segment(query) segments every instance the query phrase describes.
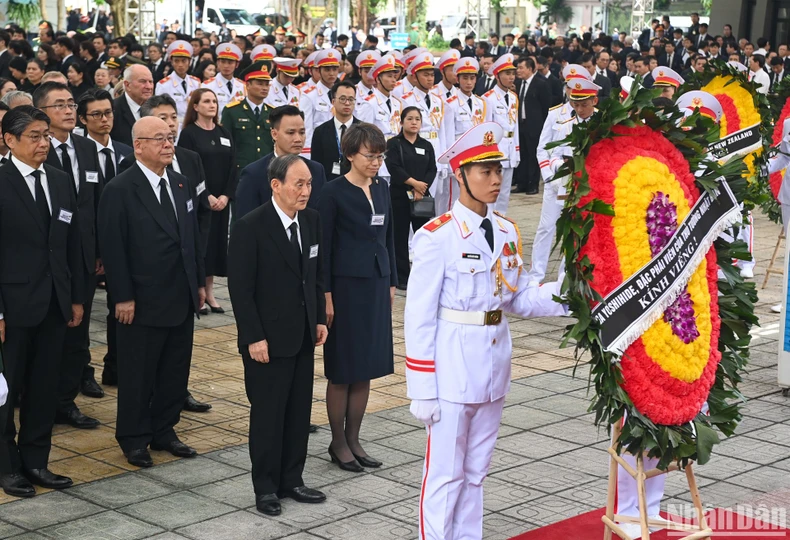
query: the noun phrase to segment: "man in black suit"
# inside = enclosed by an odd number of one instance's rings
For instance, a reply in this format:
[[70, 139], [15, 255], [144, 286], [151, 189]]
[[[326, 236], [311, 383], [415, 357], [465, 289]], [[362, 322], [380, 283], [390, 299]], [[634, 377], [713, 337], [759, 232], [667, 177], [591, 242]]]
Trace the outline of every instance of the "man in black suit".
[[[196, 152], [177, 146], [171, 164], [167, 166], [167, 171], [181, 174], [187, 178], [189, 197], [198, 201], [196, 209], [202, 249], [207, 246], [211, 215], [211, 209], [208, 200], [209, 192], [206, 188], [206, 177], [201, 158]], [[148, 98], [139, 111], [142, 117], [154, 116], [164, 121], [168, 126], [173, 137], [177, 137], [179, 127], [176, 104], [171, 96], [165, 94]], [[117, 350], [115, 308], [111, 297], [108, 293], [108, 303], [107, 334], [108, 352], [104, 359], [104, 371], [102, 377], [103, 384], [117, 384]], [[213, 407], [209, 404], [197, 401], [188, 390], [183, 407], [184, 411], [202, 413], [209, 411]], [[119, 164], [119, 173], [131, 167], [137, 160], [132, 152]]]
[[552, 98], [551, 103], [551, 107], [561, 104], [564, 100], [564, 94], [562, 81], [553, 74], [551, 72], [549, 68], [549, 59], [541, 55], [536, 58], [538, 66], [538, 74], [540, 75], [548, 82]]
[[11, 53], [7, 48], [11, 40], [10, 34], [4, 30], [0, 30], [0, 77], [5, 78], [11, 78], [9, 67], [9, 64], [12, 57]]
[[[642, 77], [642, 86], [645, 88], [652, 88], [653, 82], [654, 82], [652, 77], [651, 72], [649, 65], [649, 61], [645, 58], [640, 57], [634, 60], [634, 67], [636, 74]], [[596, 79], [596, 85], [598, 82]], [[600, 93], [599, 98], [600, 100]]]
[[314, 368], [314, 348], [324, 343], [327, 336], [325, 295], [323, 285], [321, 230], [318, 213], [306, 207], [310, 196], [312, 172], [297, 154], [285, 154], [272, 160], [269, 166], [272, 198], [237, 221], [230, 238], [228, 268], [228, 285], [238, 329], [238, 345], [244, 364], [247, 395], [251, 403], [249, 445], [257, 510], [273, 517], [281, 513], [280, 498], [289, 497], [299, 502], [316, 503], [325, 501], [324, 493], [304, 486], [302, 477], [307, 451]]
[[149, 68], [141, 64], [132, 64], [124, 72], [124, 94], [114, 100], [114, 116], [113, 129], [111, 133], [111, 138], [132, 147], [132, 126], [140, 117], [140, 108], [145, 101], [153, 95], [154, 91], [153, 77]]
[[105, 36], [101, 33], [93, 34], [92, 42], [96, 51], [97, 55], [96, 59], [100, 65], [104, 63], [109, 57], [106, 50], [107, 48], [107, 40]]
[[345, 160], [341, 159], [340, 150], [340, 142], [343, 135], [352, 124], [360, 122], [353, 115], [356, 99], [356, 88], [351, 82], [345, 81], [340, 83], [335, 87], [333, 103], [334, 118], [317, 127], [314, 133], [311, 155], [312, 160], [322, 165], [326, 175], [326, 179], [330, 181], [349, 172], [350, 164]]
[[591, 53], [585, 53], [581, 58], [581, 64], [590, 74], [593, 79], [593, 82], [601, 88], [598, 95], [599, 100], [604, 99], [610, 95], [611, 91], [612, 85], [608, 77], [599, 74], [596, 70], [594, 62], [594, 55]]
[[519, 165], [514, 173], [513, 183], [517, 186], [512, 192], [534, 194], [538, 194], [538, 184], [541, 177], [537, 157], [537, 148], [542, 128], [552, 102], [551, 90], [548, 83], [543, 76], [537, 74], [537, 65], [533, 57], [519, 57], [516, 61], [517, 72], [516, 91], [519, 101], [518, 115], [519, 123], [519, 142], [522, 156]]
[[507, 52], [505, 47], [499, 44], [499, 35], [495, 32], [491, 32], [489, 35], [491, 46], [488, 52], [492, 54], [497, 58], [501, 55]]
[[520, 48], [514, 44], [515, 36], [511, 33], [503, 35], [505, 53], [509, 53], [514, 55], [516, 58], [522, 52]]
[[769, 88], [769, 93], [776, 93], [779, 83], [786, 77], [788, 73], [785, 69], [785, 64], [783, 59], [778, 56], [774, 56], [771, 60], [770, 64], [769, 81], [770, 81]]
[[[300, 154], [304, 146], [305, 134], [303, 113], [296, 107], [291, 105], [275, 108], [270, 114], [269, 118], [272, 129], [272, 137], [274, 141], [274, 152], [250, 164], [242, 170], [237, 188], [235, 202], [238, 219], [270, 200], [272, 195], [268, 174], [269, 164], [274, 157], [289, 154]], [[323, 166], [316, 161], [304, 159], [312, 175], [312, 189], [307, 206], [317, 210], [320, 198], [320, 191], [326, 181], [326, 174]]]
[[167, 64], [164, 58], [164, 51], [161, 45], [157, 42], [153, 42], [149, 44], [147, 49], [149, 62], [148, 66], [152, 73], [154, 85], [164, 78], [164, 71]]
[[606, 77], [610, 83], [610, 88], [619, 87], [619, 79], [616, 73], [608, 68], [611, 60], [611, 56], [609, 52], [604, 49], [595, 54], [596, 70], [597, 74]]
[[174, 430], [186, 397], [193, 342], [194, 318], [205, 301], [204, 253], [199, 233], [196, 207], [198, 203], [189, 190], [189, 182], [185, 176], [166, 170], [172, 162], [175, 139], [166, 123], [156, 117], [146, 117], [137, 122], [133, 130], [134, 150], [138, 162], [106, 185], [99, 206], [99, 240], [108, 287], [115, 303], [118, 365], [118, 406], [116, 437], [129, 463], [141, 467], [150, 467], [153, 463], [147, 448], [167, 451], [178, 457], [194, 457], [196, 451], [180, 441]]
[[84, 268], [84, 320], [82, 324], [66, 331], [60, 367], [59, 402], [55, 422], [82, 429], [98, 428], [99, 421], [81, 413], [74, 400], [80, 391], [85, 395], [96, 398], [104, 397], [104, 393], [94, 379], [93, 370], [89, 368], [90, 358], [90, 341], [89, 332], [91, 308], [96, 286], [96, 273], [100, 264], [96, 249], [96, 211], [104, 183], [95, 144], [83, 137], [72, 133], [76, 123], [75, 103], [69, 88], [61, 83], [51, 81], [41, 84], [34, 94], [34, 105], [45, 112], [50, 118], [50, 146], [46, 163], [64, 172], [75, 195], [79, 214], [79, 228]]
[[473, 91], [474, 95], [482, 96], [487, 92], [496, 86], [496, 79], [488, 74], [488, 70], [494, 61], [494, 56], [490, 54], [484, 54], [480, 60], [480, 72], [478, 75], [477, 83]]
[[475, 57], [475, 34], [471, 33], [465, 36], [465, 45], [461, 53], [461, 57]]
[[72, 39], [64, 36], [62, 36], [56, 40], [53, 47], [56, 54], [60, 57], [61, 61], [59, 68], [59, 70], [63, 75], [68, 76], [68, 67], [77, 60], [74, 56], [75, 43]]
[[683, 68], [682, 55], [677, 53], [675, 45], [673, 41], [670, 40], [665, 42], [664, 47], [664, 55], [659, 60], [659, 65], [670, 68], [679, 73]]
[[58, 399], [59, 368], [67, 326], [76, 327], [82, 323], [83, 311], [84, 262], [80, 244], [79, 214], [74, 191], [65, 173], [44, 163], [49, 149], [49, 119], [43, 111], [24, 105], [7, 112], [2, 121], [3, 137], [13, 156], [0, 170], [0, 208], [0, 299], [0, 339], [4, 346], [4, 374], [11, 397], [21, 394], [19, 437], [15, 443], [14, 403], [6, 402], [0, 409], [4, 440], [0, 447], [0, 485], [9, 496], [30, 497], [36, 495], [32, 484], [57, 489], [68, 487], [73, 483], [70, 478], [54, 474], [47, 469], [52, 430]]

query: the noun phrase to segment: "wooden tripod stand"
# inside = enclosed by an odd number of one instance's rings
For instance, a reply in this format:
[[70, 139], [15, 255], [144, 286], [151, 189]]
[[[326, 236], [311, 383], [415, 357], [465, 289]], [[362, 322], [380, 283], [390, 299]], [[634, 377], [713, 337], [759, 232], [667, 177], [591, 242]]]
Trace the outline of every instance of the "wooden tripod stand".
[[[641, 540], [650, 540], [649, 526], [672, 530], [689, 532], [690, 534], [678, 540], [697, 540], [711, 537], [713, 532], [708, 526], [703, 510], [691, 462], [686, 466], [685, 471], [693, 503], [697, 513], [698, 525], [692, 525], [664, 519], [649, 519], [648, 514], [646, 496], [645, 481], [650, 478], [673, 471], [679, 470], [678, 464], [671, 464], [667, 470], [652, 469], [644, 471], [644, 460], [642, 455], [636, 456], [637, 466], [636, 470], [617, 453], [614, 442], [607, 450], [611, 456], [609, 474], [606, 513], [601, 519], [605, 525], [604, 540], [611, 540], [613, 532], [623, 540], [635, 540], [619, 527], [617, 523], [635, 523], [641, 525]], [[615, 498], [617, 483], [618, 465], [622, 466], [628, 474], [636, 480], [639, 505], [639, 517], [615, 515]], [[617, 441], [621, 431], [619, 422], [614, 425], [612, 441]]]

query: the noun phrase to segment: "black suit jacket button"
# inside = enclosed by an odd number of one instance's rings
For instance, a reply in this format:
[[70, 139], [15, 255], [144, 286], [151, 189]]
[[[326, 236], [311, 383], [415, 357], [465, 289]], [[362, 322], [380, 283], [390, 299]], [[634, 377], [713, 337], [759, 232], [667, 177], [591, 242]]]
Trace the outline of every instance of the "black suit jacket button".
[[306, 280], [302, 280], [302, 283], [303, 285], [306, 284]]
[[305, 302], [303, 301], [301, 301], [301, 305], [304, 306], [305, 306]]

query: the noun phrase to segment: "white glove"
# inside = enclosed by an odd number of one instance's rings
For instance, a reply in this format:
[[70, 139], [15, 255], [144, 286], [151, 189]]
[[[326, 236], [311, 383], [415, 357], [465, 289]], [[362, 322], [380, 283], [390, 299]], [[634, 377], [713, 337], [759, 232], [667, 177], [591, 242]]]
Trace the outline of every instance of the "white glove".
[[410, 412], [414, 417], [428, 426], [429, 426], [440, 421], [441, 415], [440, 405], [438, 399], [430, 399], [428, 400], [412, 400], [410, 408]]
[[8, 395], [8, 388], [6, 380], [3, 374], [0, 374], [0, 406], [2, 406], [6, 403]]

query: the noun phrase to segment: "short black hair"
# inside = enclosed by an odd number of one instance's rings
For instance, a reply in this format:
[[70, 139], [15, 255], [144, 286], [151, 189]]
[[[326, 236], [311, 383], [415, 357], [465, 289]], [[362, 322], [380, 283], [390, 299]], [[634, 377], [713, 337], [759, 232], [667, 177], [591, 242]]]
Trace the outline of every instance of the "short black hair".
[[10, 108], [5, 102], [1, 101], [0, 102], [0, 111], [8, 111], [12, 110]]
[[130, 45], [128, 41], [126, 39], [122, 38], [119, 37], [112, 40], [110, 44], [116, 43], [115, 44], [119, 45], [122, 49], [127, 50]]
[[481, 59], [490, 59], [494, 60], [496, 57], [496, 56], [490, 53], [486, 53], [482, 55]]
[[771, 66], [782, 65], [784, 64], [784, 60], [777, 56], [775, 56], [771, 58], [770, 64]]
[[449, 46], [451, 48], [453, 48], [460, 47], [462, 44], [461, 40], [458, 38], [454, 38], [450, 41]]
[[140, 117], [153, 116], [153, 109], [163, 106], [171, 106], [176, 113], [177, 111], [177, 105], [174, 99], [168, 94], [162, 94], [158, 95], [155, 95], [147, 99], [142, 105], [140, 109]]
[[103, 89], [95, 88], [87, 91], [80, 96], [78, 103], [77, 113], [78, 117], [85, 117], [87, 110], [87, 106], [93, 102], [105, 100], [109, 101], [111, 108], [113, 105], [113, 99], [110, 93]]
[[529, 68], [532, 72], [536, 71], [536, 63], [534, 58], [529, 56], [521, 56], [516, 59], [515, 63], [516, 67], [522, 63], [526, 63], [527, 68]]
[[45, 121], [49, 127], [50, 121], [48, 116], [42, 111], [30, 105], [22, 105], [10, 110], [3, 116], [1, 125], [3, 136], [7, 134], [16, 137], [18, 141], [24, 132], [31, 123], [35, 121]]
[[765, 56], [760, 54], [753, 54], [751, 57], [752, 60], [757, 62], [759, 65], [762, 69], [765, 65]]
[[349, 40], [349, 36], [345, 34], [340, 34], [337, 38], [337, 42], [345, 41]]
[[489, 38], [494, 38], [495, 36], [498, 40], [499, 37], [497, 33], [495, 32], [490, 32], [489, 34]]
[[503, 39], [510, 37], [511, 39], [515, 39], [515, 35], [511, 33], [508, 33], [503, 36]]
[[761, 37], [757, 39], [757, 44], [758, 48], [764, 48], [766, 47], [768, 43], [768, 39], [764, 37]]
[[478, 43], [477, 41], [476, 47], [481, 49], [486, 52], [487, 54], [490, 49], [489, 45], [487, 42], [483, 41], [479, 41]]
[[355, 85], [351, 82], [347, 80], [343, 80], [336, 84], [334, 89], [334, 93], [336, 94], [338, 89], [342, 87], [343, 88], [348, 88], [352, 90], [356, 93], [357, 89]]
[[92, 40], [99, 39], [101, 39], [104, 44], [107, 45], [107, 41], [106, 36], [100, 33], [97, 33], [92, 36]]
[[75, 46], [74, 42], [71, 38], [65, 37], [61, 37], [57, 39], [55, 43], [69, 50], [69, 51], [73, 51]]
[[364, 122], [359, 122], [353, 125], [348, 129], [341, 142], [341, 153], [345, 158], [355, 155], [359, 153], [363, 145], [366, 145], [371, 152], [383, 153], [386, 149], [386, 141], [382, 132], [376, 125]]
[[377, 45], [379, 41], [378, 38], [372, 35], [368, 35], [367, 37], [366, 35], [366, 41], [371, 44], [373, 45]]
[[0, 30], [0, 41], [4, 42], [4, 44], [6, 47], [10, 44], [11, 38], [11, 37], [10, 33], [4, 30]]
[[422, 113], [420, 109], [418, 107], [414, 106], [406, 106], [401, 112], [400, 118], [401, 124], [405, 121], [406, 116], [411, 112], [415, 111], [419, 113], [421, 118], [422, 118]]
[[581, 56], [580, 60], [580, 64], [584, 65], [582, 64], [589, 62], [594, 62], [595, 56], [591, 53], [586, 53]]
[[35, 107], [39, 107], [41, 103], [45, 101], [47, 97], [52, 91], [63, 90], [69, 91], [68, 85], [55, 81], [48, 81], [43, 83], [37, 88], [33, 94], [33, 102]]
[[158, 42], [154, 41], [155, 42], [151, 42], [147, 45], [146, 49], [153, 47], [157, 49], [160, 53], [164, 54], [164, 49], [162, 45]]
[[299, 116], [304, 120], [304, 114], [298, 107], [291, 105], [283, 105], [285, 106], [276, 107], [269, 115], [269, 121], [272, 128], [277, 129], [281, 121], [284, 116]]

